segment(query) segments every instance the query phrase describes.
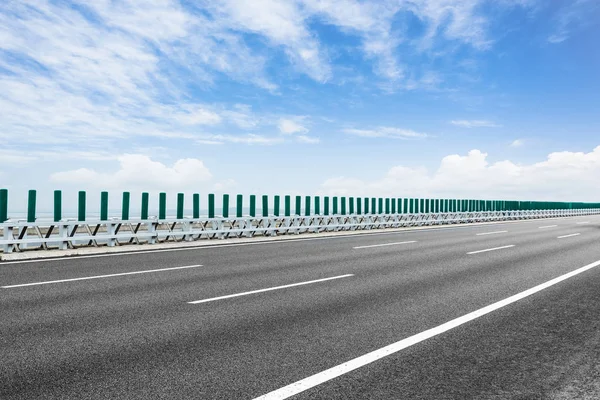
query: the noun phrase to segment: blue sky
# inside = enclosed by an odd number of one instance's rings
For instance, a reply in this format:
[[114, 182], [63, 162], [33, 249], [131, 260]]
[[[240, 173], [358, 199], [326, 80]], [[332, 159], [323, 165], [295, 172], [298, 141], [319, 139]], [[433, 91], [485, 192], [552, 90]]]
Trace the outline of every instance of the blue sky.
[[11, 190], [11, 202], [23, 202], [27, 188], [49, 193], [55, 189], [119, 192], [123, 190], [214, 193], [327, 194], [381, 196], [417, 196], [596, 201], [600, 198], [600, 50], [600, 6], [597, 1], [475, 0], [372, 1], [330, 0], [191, 1], [157, 0], [153, 2], [97, 0], [88, 2], [11, 0], [0, 3], [0, 184]]

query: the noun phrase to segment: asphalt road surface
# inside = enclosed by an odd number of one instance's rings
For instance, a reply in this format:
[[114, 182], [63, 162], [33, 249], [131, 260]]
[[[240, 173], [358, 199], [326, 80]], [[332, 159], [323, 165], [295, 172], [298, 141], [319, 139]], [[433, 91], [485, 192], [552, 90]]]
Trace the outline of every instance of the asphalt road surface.
[[303, 234], [299, 240], [131, 254], [20, 262], [0, 262], [0, 399], [257, 399], [435, 399], [600, 399], [600, 265], [600, 216], [592, 216], [325, 238]]

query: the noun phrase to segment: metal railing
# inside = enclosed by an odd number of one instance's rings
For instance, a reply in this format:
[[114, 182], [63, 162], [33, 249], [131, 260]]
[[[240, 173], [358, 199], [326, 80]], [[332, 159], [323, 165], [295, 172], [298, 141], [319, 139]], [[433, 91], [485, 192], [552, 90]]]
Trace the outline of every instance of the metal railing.
[[152, 217], [127, 219], [121, 218], [98, 219], [82, 221], [75, 219], [55, 221], [44, 221], [8, 220], [0, 224], [0, 248], [4, 253], [19, 252], [38, 249], [67, 249], [106, 246], [111, 247], [132, 244], [148, 244], [262, 236], [295, 235], [306, 233], [331, 232], [442, 225], [576, 216], [600, 214], [600, 208], [580, 209], [485, 211], [371, 214], [284, 216], [269, 215], [262, 216], [187, 218], [168, 218]]

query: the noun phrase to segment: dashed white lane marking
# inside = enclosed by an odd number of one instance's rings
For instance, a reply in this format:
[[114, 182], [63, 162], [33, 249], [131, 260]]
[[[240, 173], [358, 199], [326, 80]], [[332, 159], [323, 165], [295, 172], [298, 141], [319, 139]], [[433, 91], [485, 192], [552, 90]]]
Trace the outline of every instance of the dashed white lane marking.
[[568, 279], [600, 265], [600, 260], [590, 264], [507, 298], [433, 328], [399, 341], [316, 374], [256, 398], [253, 400], [283, 400], [317, 386], [328, 381], [395, 353], [471, 321], [516, 302]]
[[358, 246], [352, 248], [354, 249], [360, 249], [369, 248], [386, 246], [399, 245], [406, 244], [415, 243], [418, 241], [404, 241], [402, 242], [384, 243], [382, 244], [370, 245]]
[[489, 232], [477, 233], [476, 236], [491, 235], [505, 233], [509, 232], [505, 230], [503, 231], [497, 231]]
[[565, 235], [557, 237], [557, 239], [569, 238], [570, 237], [578, 236], [581, 234], [579, 233], [575, 233], [573, 234]]
[[60, 283], [95, 279], [106, 278], [129, 275], [141, 274], [168, 271], [184, 269], [202, 267], [202, 265], [192, 265], [188, 266], [174, 267], [166, 268], [149, 270], [120, 273], [102, 275], [67, 279], [49, 281], [37, 282], [22, 284], [9, 285], [5, 286], [1, 286], [1, 288], [5, 289], [22, 287], [42, 285]]
[[550, 225], [546, 226], [541, 226], [537, 229], [544, 229], [557, 227], [559, 225]]
[[575, 224], [590, 224], [590, 222], [588, 221], [584, 221], [582, 222], [578, 222]]
[[487, 249], [469, 252], [467, 254], [469, 255], [482, 253], [487, 252], [504, 249], [515, 247], [515, 245], [506, 245], [508, 246], [504, 246]]
[[274, 287], [263, 289], [256, 290], [240, 293], [222, 296], [200, 300], [188, 302], [190, 304], [196, 304], [237, 297], [242, 296], [259, 293], [276, 290], [298, 286], [321, 282], [344, 278], [354, 276], [354, 274], [348, 274], [344, 275], [332, 277], [309, 281], [297, 283]]

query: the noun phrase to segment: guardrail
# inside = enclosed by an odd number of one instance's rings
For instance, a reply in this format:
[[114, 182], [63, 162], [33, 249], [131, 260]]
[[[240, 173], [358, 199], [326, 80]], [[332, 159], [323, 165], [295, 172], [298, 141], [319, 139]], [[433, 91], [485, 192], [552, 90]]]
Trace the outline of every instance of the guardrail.
[[281, 196], [273, 196], [271, 204], [269, 196], [262, 195], [262, 212], [257, 216], [256, 195], [249, 196], [249, 206], [244, 214], [243, 195], [236, 195], [236, 208], [230, 217], [230, 195], [223, 195], [220, 215], [216, 214], [215, 194], [208, 194], [208, 211], [205, 216], [200, 216], [200, 194], [192, 195], [192, 216], [185, 217], [184, 194], [178, 193], [176, 217], [167, 217], [167, 193], [159, 193], [158, 216], [149, 216], [149, 193], [142, 193], [139, 218], [130, 218], [130, 192], [123, 192], [121, 216], [108, 216], [108, 192], [101, 192], [100, 218], [88, 219], [86, 213], [86, 192], [78, 192], [77, 218], [62, 219], [62, 192], [54, 191], [54, 211], [52, 220], [36, 219], [36, 191], [29, 191], [27, 216], [25, 220], [10, 219], [8, 212], [8, 191], [3, 188], [0, 192], [0, 249], [5, 253], [17, 252], [34, 249], [64, 249], [89, 246], [116, 246], [130, 244], [152, 244], [161, 242], [279, 235], [329, 231], [360, 230], [527, 219], [600, 214], [600, 203], [573, 203], [451, 199], [368, 198], [316, 196], [294, 196], [295, 209], [292, 215], [292, 196], [283, 196], [283, 211], [281, 205]]

